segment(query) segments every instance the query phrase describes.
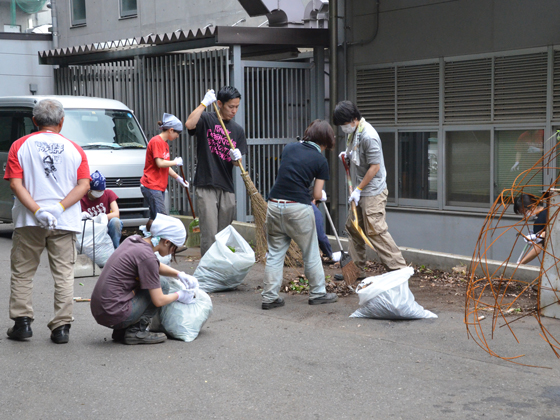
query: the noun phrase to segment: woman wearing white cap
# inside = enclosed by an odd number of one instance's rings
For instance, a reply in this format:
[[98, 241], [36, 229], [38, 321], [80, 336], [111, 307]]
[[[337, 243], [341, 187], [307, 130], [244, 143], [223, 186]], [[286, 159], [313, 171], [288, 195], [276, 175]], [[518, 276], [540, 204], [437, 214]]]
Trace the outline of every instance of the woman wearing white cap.
[[183, 161], [181, 157], [177, 157], [171, 161], [168, 142], [177, 139], [181, 133], [183, 128], [182, 122], [178, 118], [171, 114], [164, 113], [162, 120], [157, 123], [162, 131], [162, 133], [153, 137], [149, 142], [146, 154], [144, 172], [140, 181], [141, 185], [141, 191], [148, 203], [150, 211], [150, 219], [155, 219], [157, 213], [166, 214], [165, 203], [165, 191], [168, 185], [168, 175], [185, 187], [188, 187], [188, 183], [170, 168], [174, 166], [183, 166]]
[[[195, 298], [198, 282], [194, 277], [159, 262], [155, 254], [156, 251], [162, 256], [171, 255], [174, 259], [175, 251], [185, 243], [186, 233], [183, 223], [176, 218], [157, 213], [155, 220], [150, 220], [145, 228], [153, 235], [146, 238], [136, 235], [128, 237], [115, 251], [108, 260], [94, 288], [91, 298], [91, 312], [98, 323], [113, 329], [113, 339], [128, 344], [152, 344], [166, 341], [166, 334], [149, 332], [148, 326], [160, 307], [176, 301], [186, 304], [192, 303]], [[160, 281], [160, 276], [179, 277], [187, 289], [171, 294], [165, 294], [170, 290], [166, 281]]]

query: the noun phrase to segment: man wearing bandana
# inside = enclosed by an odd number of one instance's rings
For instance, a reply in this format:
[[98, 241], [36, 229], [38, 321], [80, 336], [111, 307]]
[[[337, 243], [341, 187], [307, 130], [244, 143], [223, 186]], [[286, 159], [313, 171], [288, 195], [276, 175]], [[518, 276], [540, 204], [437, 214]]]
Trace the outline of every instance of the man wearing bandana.
[[118, 196], [111, 190], [106, 188], [106, 178], [97, 170], [91, 174], [90, 188], [86, 195], [80, 200], [82, 215], [82, 220], [87, 219], [91, 219], [101, 214], [106, 214], [108, 221], [108, 234], [111, 238], [115, 249], [119, 246], [122, 234], [123, 222], [119, 219], [120, 214], [117, 202]]
[[[386, 175], [381, 140], [376, 130], [362, 118], [357, 106], [349, 101], [342, 101], [337, 104], [333, 113], [333, 123], [340, 127], [347, 136], [346, 149], [340, 154], [340, 158], [349, 162], [352, 176], [352, 183], [355, 187], [348, 201], [356, 203], [358, 223], [371, 242], [383, 264], [391, 271], [406, 267], [406, 263], [400, 251], [389, 232], [385, 217], [385, 210], [388, 193], [386, 181]], [[350, 211], [346, 226], [350, 239], [350, 253], [353, 260], [362, 271], [358, 278], [364, 278], [366, 274], [363, 270], [366, 260], [366, 244], [354, 227], [351, 222], [353, 215]]]
[[[189, 116], [185, 125], [191, 135], [197, 135], [197, 165], [194, 180], [201, 235], [201, 255], [203, 256], [214, 242], [216, 234], [232, 223], [234, 219], [236, 206], [233, 179], [233, 166], [239, 166], [239, 161], [247, 151], [246, 137], [243, 128], [233, 120], [240, 105], [241, 95], [237, 89], [231, 86], [227, 86], [220, 89], [216, 97], [213, 90], [208, 91], [200, 104]], [[232, 150], [216, 113], [212, 112], [205, 112], [215, 101], [234, 147]]]

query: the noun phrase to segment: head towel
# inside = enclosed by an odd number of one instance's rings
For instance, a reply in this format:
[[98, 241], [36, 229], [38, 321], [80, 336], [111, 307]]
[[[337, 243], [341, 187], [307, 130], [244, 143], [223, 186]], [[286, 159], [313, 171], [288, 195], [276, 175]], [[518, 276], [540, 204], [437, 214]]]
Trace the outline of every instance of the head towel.
[[161, 129], [165, 130], [171, 128], [178, 132], [182, 132], [183, 128], [183, 124], [182, 123], [178, 118], [171, 114], [164, 113], [163, 115]]
[[169, 240], [178, 247], [180, 247], [184, 245], [186, 238], [186, 230], [183, 223], [177, 218], [158, 213], [151, 226], [150, 232], [153, 237], [158, 237]]

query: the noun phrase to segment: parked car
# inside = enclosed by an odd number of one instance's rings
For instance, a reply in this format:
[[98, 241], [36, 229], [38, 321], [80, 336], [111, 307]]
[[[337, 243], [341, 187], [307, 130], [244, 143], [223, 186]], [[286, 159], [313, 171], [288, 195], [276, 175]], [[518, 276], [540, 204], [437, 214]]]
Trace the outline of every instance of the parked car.
[[[81, 146], [88, 157], [90, 172], [98, 170], [106, 177], [107, 187], [117, 193], [121, 219], [125, 226], [138, 226], [147, 222], [148, 207], [144, 205], [144, 200], [140, 190], [140, 179], [143, 173], [147, 143], [146, 138], [132, 110], [119, 101], [101, 98], [70, 96], [15, 96], [13, 97], [0, 97], [0, 161], [2, 180], [5, 172], [9, 148], [14, 141], [37, 130], [32, 121], [32, 109], [39, 100], [50, 98], [59, 100], [64, 105], [65, 117], [61, 134]], [[8, 182], [0, 180], [0, 221], [11, 222], [14, 197]]]

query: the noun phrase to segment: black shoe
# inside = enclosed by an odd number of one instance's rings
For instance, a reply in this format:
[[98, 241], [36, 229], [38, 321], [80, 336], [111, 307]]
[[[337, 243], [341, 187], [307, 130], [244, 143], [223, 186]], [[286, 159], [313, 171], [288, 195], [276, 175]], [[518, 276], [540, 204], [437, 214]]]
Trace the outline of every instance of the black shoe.
[[19, 340], [23, 340], [32, 337], [32, 330], [30, 325], [34, 321], [29, 317], [18, 317], [14, 319], [15, 323], [13, 327], [12, 327], [7, 330], [7, 334], [10, 339]]
[[[343, 275], [341, 274], [335, 274], [334, 276], [334, 280], [337, 281], [343, 281], [344, 279]], [[360, 281], [366, 278], [367, 276], [365, 272], [362, 272], [358, 275], [357, 280]]]
[[284, 306], [285, 303], [283, 298], [279, 297], [274, 301], [272, 302], [263, 302], [262, 305], [262, 309], [265, 310], [271, 309]]
[[150, 332], [148, 329], [151, 319], [152, 318], [146, 317], [142, 317], [139, 322], [128, 327], [125, 331], [123, 339], [124, 344], [130, 345], [141, 344], [154, 344], [163, 342], [167, 340], [167, 337], [165, 333]]
[[309, 299], [309, 302], [308, 300], [309, 305], [327, 304], [336, 302], [338, 300], [338, 296], [334, 293], [327, 293], [319, 298]]
[[126, 329], [114, 329], [112, 335], [112, 340], [118, 342], [122, 342], [124, 339]]
[[69, 341], [69, 331], [71, 326], [70, 324], [66, 324], [56, 328], [52, 330], [51, 336], [51, 340], [55, 343], [57, 344], [61, 344], [68, 343]]

